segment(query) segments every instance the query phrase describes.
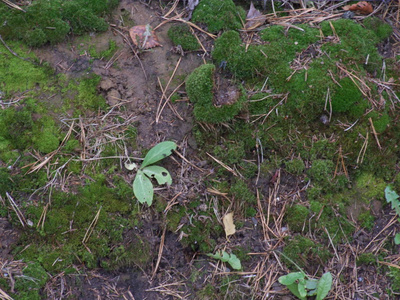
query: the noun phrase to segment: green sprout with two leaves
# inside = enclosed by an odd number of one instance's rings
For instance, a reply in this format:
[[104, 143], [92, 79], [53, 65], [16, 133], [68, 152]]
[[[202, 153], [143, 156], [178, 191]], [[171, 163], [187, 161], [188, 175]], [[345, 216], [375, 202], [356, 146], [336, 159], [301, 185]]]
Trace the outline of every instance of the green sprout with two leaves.
[[286, 285], [289, 290], [297, 297], [302, 300], [306, 300], [308, 296], [316, 296], [316, 300], [321, 300], [325, 298], [328, 294], [331, 288], [332, 284], [332, 276], [330, 272], [324, 273], [319, 280], [317, 279], [310, 278], [302, 271], [300, 272], [293, 272], [279, 278], [278, 280], [281, 284]]
[[135, 163], [125, 163], [125, 167], [129, 170], [137, 170], [137, 173], [133, 183], [133, 188], [134, 194], [140, 203], [146, 203], [150, 206], [152, 204], [154, 193], [154, 188], [151, 179], [155, 179], [159, 185], [165, 184], [170, 185], [172, 182], [172, 178], [168, 170], [163, 167], [159, 166], [153, 164], [172, 154], [172, 151], [176, 149], [177, 147], [176, 143], [169, 141], [164, 141], [153, 147], [147, 154], [139, 168]]

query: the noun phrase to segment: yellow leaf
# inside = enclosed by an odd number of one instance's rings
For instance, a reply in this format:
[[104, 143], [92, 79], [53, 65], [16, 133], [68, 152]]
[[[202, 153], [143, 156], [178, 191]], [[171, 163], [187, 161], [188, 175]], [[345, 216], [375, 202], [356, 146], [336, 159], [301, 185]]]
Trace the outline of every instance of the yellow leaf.
[[233, 235], [236, 231], [235, 226], [233, 220], [233, 213], [227, 213], [229, 214], [225, 214], [223, 218], [223, 222], [226, 235], [227, 239], [229, 237], [227, 236]]

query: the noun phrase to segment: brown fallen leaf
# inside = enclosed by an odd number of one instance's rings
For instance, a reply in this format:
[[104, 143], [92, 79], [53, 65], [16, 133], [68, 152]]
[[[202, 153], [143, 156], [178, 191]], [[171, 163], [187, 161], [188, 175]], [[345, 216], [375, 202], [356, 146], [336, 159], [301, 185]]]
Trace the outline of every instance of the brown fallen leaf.
[[223, 216], [223, 222], [226, 235], [227, 239], [229, 237], [227, 236], [233, 235], [236, 231], [235, 226], [233, 220], [233, 213], [228, 213]]
[[356, 12], [367, 15], [367, 14], [371, 14], [373, 12], [373, 8], [371, 4], [365, 1], [362, 1], [352, 5], [347, 5], [343, 7], [343, 10]]
[[259, 10], [255, 9], [255, 8], [252, 2], [251, 3], [250, 8], [247, 15], [246, 20], [247, 21], [245, 25], [244, 29], [248, 30], [252, 30], [264, 24], [266, 20], [266, 16], [262, 14]]
[[153, 48], [158, 46], [162, 46], [159, 42], [155, 33], [151, 28], [150, 25], [146, 24], [148, 25], [139, 25], [132, 27], [129, 31], [130, 36], [133, 42], [139, 49], [144, 49], [142, 50]]

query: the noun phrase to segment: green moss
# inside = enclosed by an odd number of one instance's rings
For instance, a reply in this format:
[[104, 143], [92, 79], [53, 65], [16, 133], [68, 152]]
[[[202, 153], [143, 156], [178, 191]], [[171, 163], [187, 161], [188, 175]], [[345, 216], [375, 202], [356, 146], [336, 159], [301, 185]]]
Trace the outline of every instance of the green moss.
[[56, 43], [64, 40], [69, 32], [80, 35], [86, 32], [105, 31], [108, 27], [107, 22], [100, 17], [118, 4], [117, 0], [104, 0], [94, 1], [82, 0], [64, 1], [58, 0], [52, 1], [38, 0], [23, 8], [25, 12], [14, 9], [10, 9], [6, 6], [0, 7], [0, 23], [4, 25], [0, 29], [0, 33], [7, 39], [23, 40], [28, 46], [38, 47], [48, 43]]
[[235, 30], [239, 29], [243, 27], [241, 20], [245, 21], [245, 11], [241, 8], [236, 6], [232, 0], [203, 0], [195, 9], [192, 17], [192, 21], [195, 22], [205, 23], [209, 32], [215, 33], [221, 30]]
[[375, 217], [372, 214], [371, 216], [371, 212], [369, 210], [364, 212], [359, 215], [358, 220], [360, 224], [362, 227], [367, 229], [368, 230], [372, 230], [374, 226]]
[[174, 45], [178, 46], [179, 45], [181, 46], [183, 50], [188, 51], [193, 51], [198, 50], [200, 46], [197, 40], [191, 32], [189, 26], [185, 24], [175, 24], [177, 25], [172, 25], [168, 31], [168, 37], [170, 38]]
[[303, 160], [301, 159], [295, 159], [285, 162], [286, 170], [288, 172], [297, 175], [299, 175], [303, 173], [305, 169], [305, 165]]
[[36, 263], [28, 263], [26, 267], [23, 270], [23, 277], [18, 277], [15, 283], [15, 288], [17, 291], [20, 290], [26, 291], [31, 289], [35, 289], [37, 290], [43, 287], [49, 278], [44, 268], [39, 263], [35, 262]]
[[384, 194], [384, 190], [387, 184], [381, 179], [376, 177], [370, 173], [363, 173], [359, 175], [355, 181], [355, 188], [354, 188], [358, 198], [362, 200], [367, 203], [371, 203], [372, 200], [383, 200]]
[[285, 220], [289, 226], [290, 229], [294, 232], [301, 232], [306, 225], [307, 220], [309, 220], [309, 210], [307, 207], [300, 205], [296, 204], [296, 205], [291, 206], [287, 211], [285, 215]]
[[380, 113], [377, 111], [371, 111], [367, 116], [371, 118], [373, 122], [375, 130], [378, 133], [383, 133], [388, 127], [391, 121], [391, 119], [388, 114], [387, 112]]
[[357, 266], [365, 265], [376, 264], [377, 260], [377, 258], [375, 254], [371, 253], [363, 253], [359, 256], [358, 257], [356, 262], [357, 264]]
[[[302, 268], [309, 267], [314, 267], [317, 265], [324, 265], [332, 255], [329, 252], [324, 246], [313, 241], [305, 237], [299, 235], [295, 237], [288, 240], [283, 250], [283, 254], [286, 256], [281, 256], [281, 258], [290, 269], [295, 267], [291, 261], [295, 262], [299, 266]], [[286, 259], [287, 256], [290, 260]]]
[[333, 176], [334, 166], [333, 162], [330, 160], [317, 159], [312, 162], [312, 166], [307, 170], [307, 174], [311, 177], [311, 179], [320, 184], [324, 184], [324, 185], [328, 184], [331, 180]]
[[384, 22], [377, 17], [372, 16], [372, 17], [365, 18], [363, 21], [364, 26], [369, 29], [374, 31], [374, 32], [380, 40], [386, 39], [389, 38], [393, 31], [392, 27], [387, 23]]
[[111, 58], [115, 53], [117, 51], [118, 47], [115, 41], [114, 40], [110, 40], [108, 44], [108, 48], [103, 50], [95, 48], [98, 46], [96, 44], [89, 46], [88, 52], [91, 57], [97, 59], [107, 59], [105, 60], [111, 59]]
[[247, 203], [244, 205], [249, 205], [257, 203], [256, 202], [256, 198], [254, 194], [248, 187], [246, 183], [242, 180], [238, 179], [232, 184], [230, 188], [230, 192], [235, 198], [236, 199], [245, 203]]
[[40, 119], [40, 121], [36, 123], [33, 129], [34, 134], [32, 138], [33, 143], [35, 148], [42, 152], [46, 154], [55, 150], [58, 148], [61, 141], [59, 130], [52, 118], [46, 116]]
[[75, 81], [71, 81], [68, 86], [69, 92], [74, 92], [71, 96], [72, 100], [71, 101], [78, 107], [80, 107], [86, 110], [93, 110], [104, 109], [106, 106], [106, 102], [104, 98], [98, 92], [97, 87], [100, 82], [101, 77], [97, 75], [92, 74], [87, 78], [81, 78]]
[[229, 120], [239, 113], [245, 98], [243, 94], [236, 102], [230, 105], [224, 105], [217, 107], [213, 104], [214, 94], [214, 80], [215, 66], [211, 64], [204, 64], [193, 71], [186, 79], [186, 90], [190, 101], [194, 103], [194, 108], [193, 112], [196, 119], [203, 122], [214, 123], [224, 122]]
[[[362, 108], [363, 99], [360, 91], [350, 78], [347, 77], [339, 81], [340, 86], [337, 90], [332, 97], [332, 111], [336, 113], [345, 113], [351, 110], [351, 114], [356, 117], [360, 117], [364, 112]], [[357, 108], [361, 105], [361, 109]]]
[[389, 267], [389, 272], [388, 274], [391, 279], [392, 284], [391, 289], [392, 287], [393, 292], [397, 293], [400, 292], [400, 269], [393, 267]]
[[[48, 70], [29, 61], [23, 60], [13, 55], [0, 43], [0, 90], [2, 95], [15, 91], [25, 91], [33, 88], [39, 84], [44, 84], [48, 79]], [[19, 43], [15, 42], [8, 42], [8, 46], [21, 57], [28, 58], [33, 61], [35, 58], [34, 54], [27, 54], [27, 49]]]
[[241, 41], [239, 33], [235, 31], [226, 31], [215, 41], [214, 48], [212, 55], [217, 64], [222, 66], [231, 72], [236, 76], [241, 79], [254, 77], [258, 75], [262, 75], [266, 73], [267, 61], [261, 50], [265, 50], [263, 47], [251, 45], [247, 48]]

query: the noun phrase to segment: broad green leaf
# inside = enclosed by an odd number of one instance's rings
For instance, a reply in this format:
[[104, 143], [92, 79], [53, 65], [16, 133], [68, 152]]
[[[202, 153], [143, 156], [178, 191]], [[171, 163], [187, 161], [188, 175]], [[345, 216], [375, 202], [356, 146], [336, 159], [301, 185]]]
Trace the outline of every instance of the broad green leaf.
[[172, 154], [172, 150], [175, 150], [177, 147], [176, 143], [175, 143], [171, 141], [165, 141], [160, 143], [155, 146], [149, 151], [145, 157], [141, 166], [141, 169], [158, 161]]
[[308, 290], [312, 290], [317, 288], [318, 280], [314, 279], [308, 279], [306, 282], [306, 287]]
[[142, 169], [143, 173], [145, 173], [148, 177], [156, 179], [158, 184], [163, 185], [161, 184], [166, 184], [170, 185], [172, 182], [172, 178], [169, 172], [165, 168], [158, 166], [149, 166]]
[[229, 261], [228, 262], [231, 266], [232, 268], [236, 270], [240, 270], [242, 268], [241, 263], [239, 259], [236, 255], [232, 254], [231, 253]]
[[279, 283], [280, 283], [287, 286], [292, 284], [296, 282], [294, 281], [301, 279], [305, 277], [304, 273], [300, 272], [293, 272], [283, 276], [282, 276], [278, 279]]
[[208, 256], [228, 263], [232, 268], [236, 270], [240, 270], [242, 267], [241, 268], [241, 263], [237, 256], [233, 254], [229, 254], [225, 251], [222, 251], [222, 255], [218, 252], [215, 254], [209, 253]]
[[221, 261], [226, 262], [228, 262], [230, 258], [230, 256], [225, 250], [224, 252], [223, 250], [222, 255]]
[[304, 279], [305, 278], [301, 279], [298, 281], [302, 281], [298, 283], [298, 288], [299, 294], [301, 298], [305, 298], [307, 295], [307, 294], [305, 286], [306, 283]]
[[391, 186], [387, 186], [385, 189], [385, 197], [387, 202], [390, 203], [391, 203], [392, 209], [394, 209], [399, 217], [400, 215], [400, 203], [398, 199], [400, 196], [393, 190]]
[[305, 300], [306, 298], [307, 297], [302, 297], [299, 292], [298, 288], [298, 284], [296, 283], [292, 283], [294, 284], [287, 285], [287, 288], [298, 298], [302, 300]]
[[320, 279], [319, 279], [317, 287], [317, 295], [316, 300], [321, 300], [325, 298], [328, 294], [331, 288], [332, 284], [332, 276], [330, 272], [326, 272], [328, 273], [324, 273]]
[[399, 245], [400, 243], [400, 233], [397, 233], [395, 236], [394, 241], [396, 245]]
[[149, 178], [140, 170], [138, 170], [133, 185], [133, 189], [135, 197], [136, 197], [141, 204], [146, 203], [150, 206], [152, 203], [154, 190], [153, 192], [153, 186]]

